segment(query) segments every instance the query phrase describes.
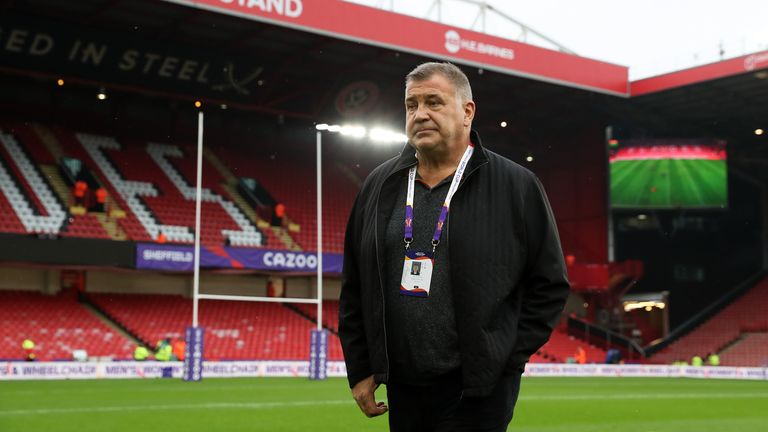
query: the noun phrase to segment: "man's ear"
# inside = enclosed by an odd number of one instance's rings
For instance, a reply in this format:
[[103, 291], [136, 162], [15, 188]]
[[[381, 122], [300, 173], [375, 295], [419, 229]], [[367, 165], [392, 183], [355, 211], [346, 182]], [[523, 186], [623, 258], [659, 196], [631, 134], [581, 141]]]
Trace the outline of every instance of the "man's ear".
[[470, 127], [475, 115], [476, 107], [475, 103], [472, 101], [468, 101], [463, 104], [464, 114], [464, 119], [463, 123], [464, 127]]

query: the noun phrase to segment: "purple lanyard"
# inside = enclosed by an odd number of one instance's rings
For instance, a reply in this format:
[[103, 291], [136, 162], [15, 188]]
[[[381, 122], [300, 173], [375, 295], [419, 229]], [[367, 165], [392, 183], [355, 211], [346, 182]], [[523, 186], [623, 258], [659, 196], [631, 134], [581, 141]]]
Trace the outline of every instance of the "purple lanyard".
[[[474, 150], [474, 146], [471, 142], [467, 147], [454, 174], [449, 190], [447, 194], [438, 219], [432, 241], [433, 253], [440, 241], [444, 224], [448, 214], [451, 200], [459, 186], [461, 179]], [[404, 231], [404, 240], [407, 250], [413, 240], [413, 228], [414, 188], [417, 169], [417, 166], [413, 166], [409, 171], [408, 178], [408, 188], [406, 200]]]

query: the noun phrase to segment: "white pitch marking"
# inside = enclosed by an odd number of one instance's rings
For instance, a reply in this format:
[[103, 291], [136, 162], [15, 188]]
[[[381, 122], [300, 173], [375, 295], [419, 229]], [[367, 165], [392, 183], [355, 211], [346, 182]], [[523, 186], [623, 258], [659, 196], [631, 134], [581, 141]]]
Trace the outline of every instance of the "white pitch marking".
[[[97, 413], [143, 411], [182, 410], [193, 409], [268, 409], [328, 405], [354, 405], [353, 400], [346, 399], [342, 400], [308, 401], [266, 402], [242, 403], [218, 403], [136, 406], [95, 407], [12, 410], [0, 411], [0, 417], [9, 416], [85, 413]], [[734, 399], [757, 398], [768, 398], [768, 393], [683, 393], [627, 395], [604, 394], [582, 395], [541, 395], [521, 396], [519, 401], [565, 401], [618, 399], [623, 400], [664, 399]]]
[[266, 409], [290, 407], [315, 406], [324, 405], [354, 405], [353, 399], [346, 399], [344, 400], [306, 401], [268, 402], [240, 403], [217, 403], [195, 404], [156, 405], [138, 406], [89, 407], [75, 408], [28, 409], [20, 410], [0, 410], [0, 416], [61, 414], [84, 413], [106, 413], [113, 412], [146, 411], [181, 410], [196, 409]]
[[519, 399], [523, 401], [567, 401], [590, 400], [606, 400], [610, 399], [631, 400], [654, 399], [730, 399], [753, 398], [768, 398], [768, 392], [760, 393], [671, 393], [649, 394], [629, 394], [619, 395], [611, 394], [575, 395], [538, 395], [528, 396], [522, 395]]

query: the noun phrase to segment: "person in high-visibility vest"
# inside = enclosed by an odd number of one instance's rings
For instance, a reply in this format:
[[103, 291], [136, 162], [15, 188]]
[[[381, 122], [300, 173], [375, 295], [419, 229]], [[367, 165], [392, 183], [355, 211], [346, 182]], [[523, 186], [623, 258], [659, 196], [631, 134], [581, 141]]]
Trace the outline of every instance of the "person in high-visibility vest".
[[703, 366], [703, 360], [701, 356], [697, 355], [695, 355], [692, 359], [691, 361], [691, 365], [695, 367], [699, 367]]
[[149, 356], [149, 350], [145, 347], [141, 345], [137, 345], [135, 349], [133, 354], [134, 360], [139, 361], [145, 361]]
[[719, 366], [720, 364], [720, 359], [718, 354], [717, 353], [713, 353], [708, 356], [707, 360], [709, 365], [712, 366]]
[[165, 340], [158, 342], [155, 357], [156, 361], [170, 361], [172, 354], [172, 348], [168, 340]]
[[31, 339], [25, 339], [22, 343], [22, 347], [25, 352], [25, 360], [28, 361], [33, 361], [37, 358], [34, 352], [35, 344]]

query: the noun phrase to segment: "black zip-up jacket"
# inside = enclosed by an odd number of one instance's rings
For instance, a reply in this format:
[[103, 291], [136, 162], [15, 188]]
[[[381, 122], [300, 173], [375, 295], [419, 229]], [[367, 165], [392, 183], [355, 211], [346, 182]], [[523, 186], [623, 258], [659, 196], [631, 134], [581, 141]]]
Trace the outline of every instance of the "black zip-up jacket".
[[[461, 359], [464, 395], [469, 396], [484, 396], [490, 393], [501, 374], [523, 367], [529, 357], [547, 341], [561, 313], [570, 289], [554, 217], [542, 186], [534, 174], [517, 164], [483, 147], [476, 132], [472, 131], [471, 136], [475, 149], [461, 183], [452, 200], [448, 222], [450, 272]], [[339, 315], [339, 333], [345, 358], [350, 388], [373, 373], [376, 383], [386, 383], [389, 378], [384, 290], [398, 288], [386, 286], [384, 280], [384, 251], [385, 221], [395, 205], [406, 205], [395, 201], [399, 187], [395, 175], [417, 164], [414, 150], [407, 144], [401, 154], [376, 168], [365, 181], [355, 201], [346, 230], [343, 277]]]

